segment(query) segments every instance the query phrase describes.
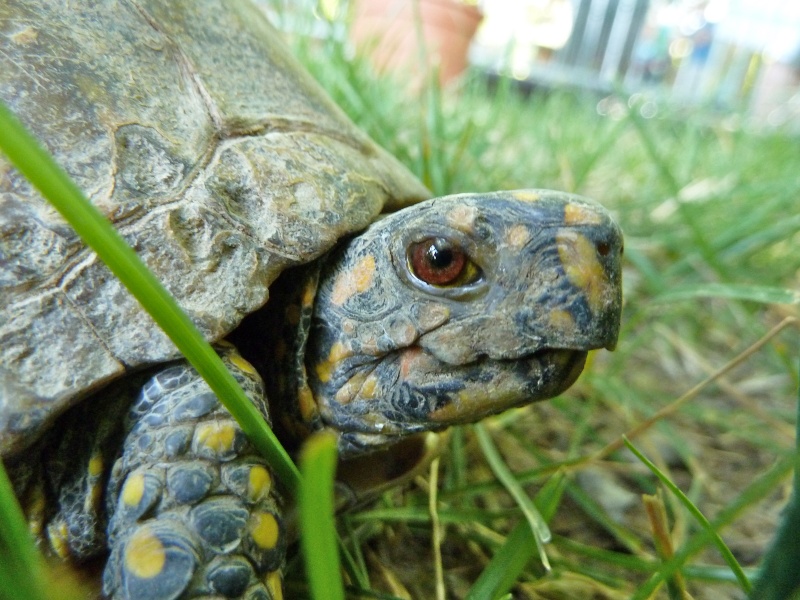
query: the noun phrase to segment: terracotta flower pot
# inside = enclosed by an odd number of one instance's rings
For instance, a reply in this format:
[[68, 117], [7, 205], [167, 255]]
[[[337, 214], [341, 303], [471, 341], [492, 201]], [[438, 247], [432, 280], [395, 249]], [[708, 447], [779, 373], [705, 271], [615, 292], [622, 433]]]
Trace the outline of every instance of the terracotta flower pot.
[[[459, 76], [466, 69], [469, 46], [483, 17], [481, 11], [475, 6], [464, 4], [456, 0], [355, 0], [350, 35], [357, 49], [368, 56], [378, 71], [407, 71], [414, 83], [419, 84], [434, 67], [438, 68], [440, 82], [444, 85]], [[420, 30], [424, 38], [426, 60], [422, 60], [419, 35]], [[421, 26], [419, 30], [416, 21], [418, 13]], [[418, 2], [419, 10], [413, 5]]]

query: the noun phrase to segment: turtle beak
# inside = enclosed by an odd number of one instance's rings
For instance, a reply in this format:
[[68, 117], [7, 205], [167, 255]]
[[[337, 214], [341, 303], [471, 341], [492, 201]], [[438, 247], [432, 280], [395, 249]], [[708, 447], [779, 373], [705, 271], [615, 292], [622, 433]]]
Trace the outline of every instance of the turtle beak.
[[622, 234], [618, 226], [604, 214], [599, 219], [600, 213], [591, 213], [591, 217], [558, 228], [555, 234], [556, 244], [564, 272], [570, 282], [583, 298], [583, 302], [572, 304], [571, 315], [576, 327], [570, 327], [571, 337], [576, 337], [569, 346], [586, 349], [597, 348], [615, 349], [619, 332], [622, 301], [621, 270], [621, 257], [623, 250]]

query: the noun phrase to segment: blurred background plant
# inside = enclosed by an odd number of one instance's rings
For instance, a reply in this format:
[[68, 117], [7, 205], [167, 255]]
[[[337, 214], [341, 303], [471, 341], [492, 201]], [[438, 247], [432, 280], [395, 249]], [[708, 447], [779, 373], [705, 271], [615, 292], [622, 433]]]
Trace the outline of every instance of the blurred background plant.
[[[354, 14], [345, 2], [296, 3], [262, 0], [271, 18], [289, 37], [299, 57], [345, 111], [376, 140], [411, 167], [435, 194], [527, 187], [557, 188], [594, 197], [613, 211], [626, 232], [625, 307], [621, 341], [616, 353], [598, 352], [577, 385], [561, 398], [497, 416], [484, 427], [505, 464], [551, 522], [554, 539], [546, 548], [553, 571], [547, 577], [518, 526], [524, 513], [496, 477], [472, 428], [458, 429], [439, 468], [436, 509], [430, 509], [431, 478], [384, 496], [377, 506], [341, 518], [351, 586], [364, 597], [436, 598], [497, 597], [512, 585], [514, 598], [746, 598], [791, 490], [800, 345], [796, 323], [786, 327], [724, 375], [714, 374], [787, 317], [800, 316], [800, 139], [797, 134], [798, 85], [795, 56], [800, 34], [800, 10], [779, 2], [728, 2], [611, 0], [482, 2], [483, 21], [470, 50], [471, 67], [439, 86], [439, 49], [419, 24], [410, 34], [418, 48], [417, 57], [390, 71], [368, 59], [372, 45], [358, 53], [347, 31]], [[648, 425], [631, 443], [653, 463], [649, 467], [624, 447], [597, 458], [597, 453], [634, 427]], [[526, 567], [510, 582], [485, 582], [511, 564], [490, 562], [493, 554]], [[675, 409], [660, 411], [706, 378], [712, 380]], [[289, 570], [288, 594], [303, 590], [302, 572]]]

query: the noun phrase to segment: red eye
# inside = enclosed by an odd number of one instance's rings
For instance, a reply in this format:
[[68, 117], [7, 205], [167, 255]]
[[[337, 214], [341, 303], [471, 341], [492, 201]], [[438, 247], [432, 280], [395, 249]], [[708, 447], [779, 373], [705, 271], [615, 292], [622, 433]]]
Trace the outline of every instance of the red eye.
[[430, 238], [412, 245], [409, 249], [409, 265], [414, 275], [423, 282], [436, 286], [448, 286], [459, 282], [467, 267], [471, 264], [463, 250], [444, 238]]

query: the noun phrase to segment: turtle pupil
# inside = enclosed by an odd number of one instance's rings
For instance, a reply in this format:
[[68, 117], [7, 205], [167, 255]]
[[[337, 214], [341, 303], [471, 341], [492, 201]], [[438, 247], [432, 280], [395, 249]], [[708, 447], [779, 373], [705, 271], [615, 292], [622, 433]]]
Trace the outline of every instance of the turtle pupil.
[[453, 261], [453, 252], [445, 240], [436, 239], [428, 248], [426, 254], [426, 259], [432, 268], [441, 269], [448, 267]]

